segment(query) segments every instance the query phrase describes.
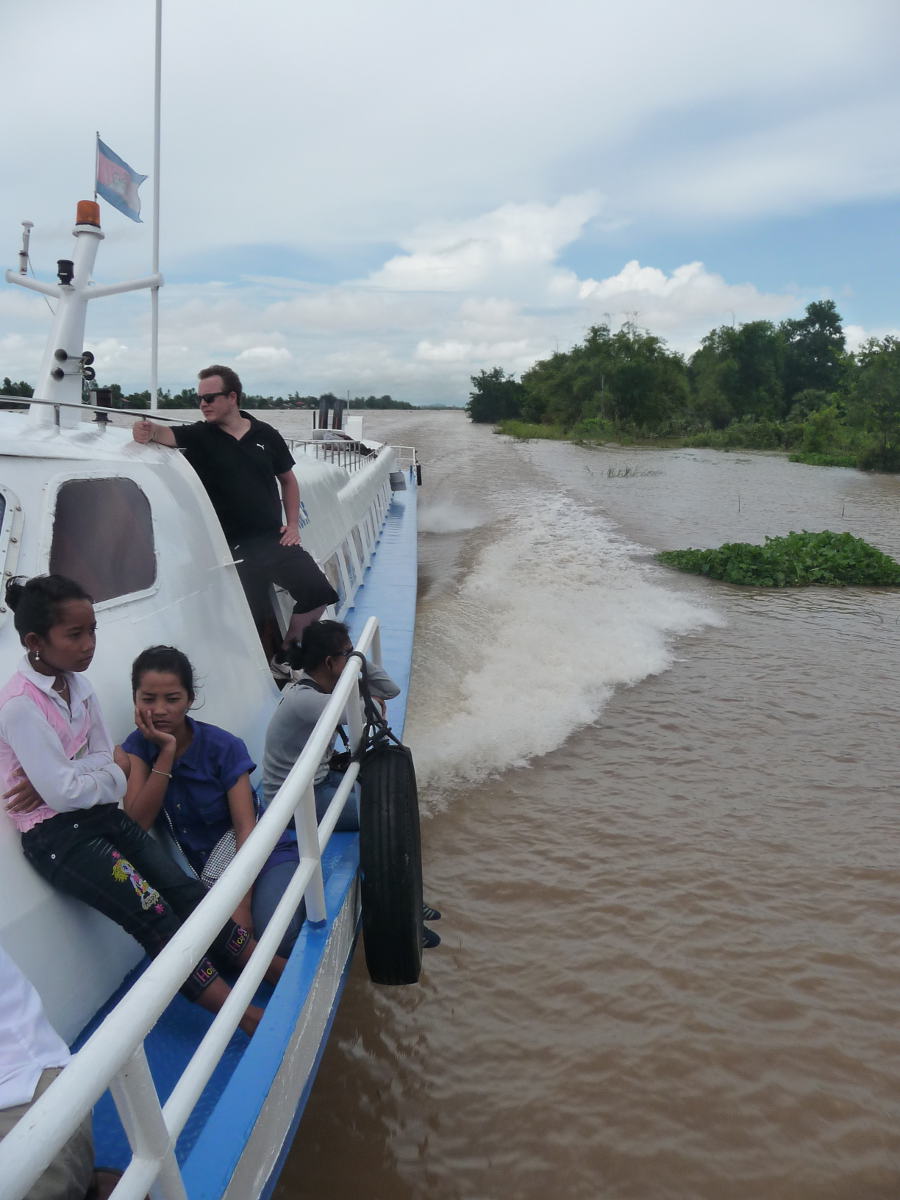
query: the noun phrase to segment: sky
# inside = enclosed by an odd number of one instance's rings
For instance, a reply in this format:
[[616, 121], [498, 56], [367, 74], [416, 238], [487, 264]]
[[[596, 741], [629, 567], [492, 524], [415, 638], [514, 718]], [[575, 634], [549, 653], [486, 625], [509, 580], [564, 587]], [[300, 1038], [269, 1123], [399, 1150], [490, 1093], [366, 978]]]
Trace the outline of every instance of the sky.
[[[160, 208], [159, 386], [177, 391], [194, 385], [197, 369], [218, 361], [235, 368], [249, 394], [385, 394], [414, 403], [465, 404], [473, 374], [499, 366], [518, 376], [538, 360], [581, 342], [591, 325], [632, 322], [688, 356], [715, 326], [801, 316], [810, 301], [831, 297], [842, 315], [849, 346], [899, 331], [900, 213], [900, 4], [895, 0], [761, 0], [752, 6], [702, 0], [458, 0], [452, 5], [419, 0], [163, 0]], [[0, 264], [16, 269], [22, 219], [32, 219], [31, 258], [36, 277], [53, 281], [57, 258], [71, 256], [75, 203], [93, 195], [95, 131], [139, 172], [153, 175], [154, 0], [0, 1], [5, 118], [0, 129]], [[95, 353], [98, 381], [138, 391], [149, 384], [150, 305], [147, 292], [89, 304], [85, 345]], [[44, 298], [0, 282], [0, 375], [36, 383], [50, 318]], [[104, 234], [94, 274], [98, 284], [148, 275], [152, 264], [153, 178], [141, 187], [144, 223], [138, 225], [101, 201]]]

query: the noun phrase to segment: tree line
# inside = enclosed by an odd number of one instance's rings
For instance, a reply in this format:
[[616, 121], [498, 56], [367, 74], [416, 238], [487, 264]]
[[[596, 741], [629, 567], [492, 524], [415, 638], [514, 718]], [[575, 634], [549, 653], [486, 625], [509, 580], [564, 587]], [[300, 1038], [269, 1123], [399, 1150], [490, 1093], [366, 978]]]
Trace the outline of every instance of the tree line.
[[864, 469], [900, 471], [900, 338], [871, 338], [855, 353], [848, 353], [840, 314], [832, 300], [811, 302], [802, 318], [719, 326], [704, 337], [698, 350], [688, 358], [670, 349], [663, 340], [630, 322], [614, 333], [606, 324], [592, 326], [581, 344], [537, 362], [517, 380], [497, 366], [471, 377], [472, 387], [466, 409], [472, 421], [524, 423], [541, 432], [587, 440], [671, 439], [694, 445], [789, 450], [804, 461], [858, 466]]
[[[241, 403], [247, 409], [318, 409], [321, 401], [326, 401], [332, 409], [338, 402], [348, 406], [348, 400], [329, 392], [320, 396], [306, 395], [293, 392], [286, 397], [244, 394]], [[87, 403], [98, 403], [102, 407], [133, 409], [150, 408], [150, 390], [125, 393], [119, 384], [114, 383], [103, 388], [85, 387], [84, 398]], [[413, 409], [412, 403], [395, 400], [387, 394], [381, 396], [353, 397], [349, 402], [350, 409]], [[196, 388], [187, 388], [175, 393], [161, 389], [158, 394], [158, 407], [168, 409], [184, 409], [196, 406]], [[33, 395], [34, 388], [25, 381], [15, 382], [5, 376], [0, 387], [0, 396], [28, 398]], [[109, 393], [102, 399], [98, 399], [98, 393]]]

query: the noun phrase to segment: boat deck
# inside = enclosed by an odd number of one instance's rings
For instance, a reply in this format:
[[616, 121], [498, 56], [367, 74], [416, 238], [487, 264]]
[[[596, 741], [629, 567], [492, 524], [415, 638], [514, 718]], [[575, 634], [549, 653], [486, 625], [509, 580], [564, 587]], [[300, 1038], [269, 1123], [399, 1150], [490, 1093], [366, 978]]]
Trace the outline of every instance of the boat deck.
[[[358, 865], [358, 835], [335, 833], [322, 855], [328, 919], [322, 926], [303, 926], [276, 995], [264, 984], [256, 998], [267, 1012], [252, 1042], [253, 1053], [247, 1055], [248, 1039], [237, 1031], [178, 1140], [177, 1153], [189, 1196], [222, 1194], [262, 1109], [303, 1007], [309, 1003], [330, 948], [337, 919], [353, 891], [354, 941], [358, 924], [356, 885]], [[416, 512], [417, 490], [413, 482], [406, 491], [394, 492], [374, 557], [378, 571], [368, 568], [347, 620], [352, 636], [357, 636], [370, 616], [376, 615], [380, 621], [382, 660], [387, 671], [401, 687], [401, 694], [389, 703], [388, 720], [398, 736], [402, 733], [407, 703], [415, 614]], [[164, 1104], [212, 1019], [210, 1014], [177, 995], [145, 1042], [146, 1053], [161, 1100]], [[106, 1092], [94, 1109], [95, 1153], [96, 1162], [123, 1170], [132, 1154], [110, 1094]], [[340, 978], [327, 1018], [326, 1033], [316, 1051], [312, 1068], [299, 1099], [291, 1096], [289, 1102], [297, 1105], [295, 1125], [302, 1114], [342, 991], [352, 954], [337, 966]], [[77, 1039], [74, 1050], [84, 1042], [127, 988], [141, 986], [140, 975], [147, 965], [144, 960]], [[215, 1108], [216, 1121], [208, 1120]]]

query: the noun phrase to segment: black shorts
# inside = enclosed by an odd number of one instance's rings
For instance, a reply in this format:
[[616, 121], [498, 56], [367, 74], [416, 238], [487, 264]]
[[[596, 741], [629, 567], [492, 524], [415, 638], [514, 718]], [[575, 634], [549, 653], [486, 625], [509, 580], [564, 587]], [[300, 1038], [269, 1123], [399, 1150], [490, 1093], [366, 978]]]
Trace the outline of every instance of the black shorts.
[[261, 621], [269, 611], [269, 586], [274, 583], [288, 591], [294, 600], [293, 613], [303, 613], [337, 602], [338, 595], [312, 557], [300, 546], [282, 546], [279, 533], [245, 539], [230, 546], [246, 596], [255, 620]]

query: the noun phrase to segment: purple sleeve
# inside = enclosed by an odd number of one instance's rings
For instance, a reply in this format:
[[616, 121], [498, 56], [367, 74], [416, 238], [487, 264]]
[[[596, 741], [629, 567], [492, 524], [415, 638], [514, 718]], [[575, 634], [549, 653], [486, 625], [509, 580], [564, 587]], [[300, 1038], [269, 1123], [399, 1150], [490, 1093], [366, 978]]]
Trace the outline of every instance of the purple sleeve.
[[150, 743], [139, 730], [135, 728], [122, 743], [122, 747], [125, 752], [141, 759], [149, 765], [153, 762], [158, 755], [158, 749]]

